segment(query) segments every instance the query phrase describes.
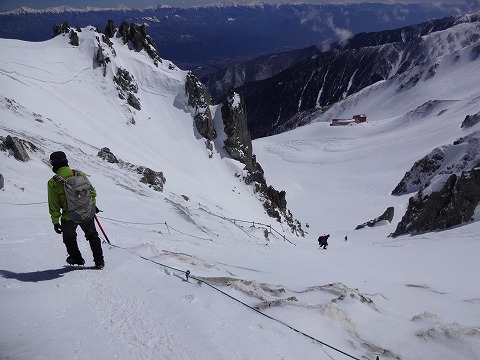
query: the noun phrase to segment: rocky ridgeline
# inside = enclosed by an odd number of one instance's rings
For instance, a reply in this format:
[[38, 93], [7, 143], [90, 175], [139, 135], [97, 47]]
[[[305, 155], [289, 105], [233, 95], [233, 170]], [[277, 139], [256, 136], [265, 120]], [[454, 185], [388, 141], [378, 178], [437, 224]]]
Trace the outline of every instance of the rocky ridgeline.
[[[280, 221], [285, 220], [296, 235], [304, 236], [300, 222], [294, 218], [287, 208], [286, 191], [278, 191], [266, 183], [263, 169], [257, 162], [252, 150], [252, 142], [247, 123], [247, 117], [245, 103], [240, 95], [231, 90], [224, 96], [220, 105], [222, 114], [224, 130], [228, 138], [224, 141], [224, 147], [231, 157], [245, 165], [246, 177], [245, 182], [254, 186], [256, 192], [260, 193], [268, 215]], [[95, 58], [95, 65], [103, 67], [105, 77], [107, 65], [111, 62], [105, 54], [103, 47], [108, 46], [115, 57], [115, 51], [110, 39], [116, 36], [123, 39], [124, 44], [130, 43], [135, 51], [146, 50], [157, 66], [161, 60], [156, 47], [146, 30], [145, 26], [139, 26], [123, 22], [117, 31], [112, 20], [109, 20], [103, 34], [97, 38], [98, 46]], [[212, 104], [211, 97], [206, 87], [191, 72], [186, 75], [185, 90], [188, 106], [192, 108], [195, 125], [200, 135], [206, 139], [206, 146], [211, 151], [210, 156], [212, 156], [213, 146], [211, 142], [217, 137], [210, 108]], [[137, 110], [141, 110], [140, 100], [136, 95], [138, 91], [138, 86], [133, 76], [126, 69], [118, 68], [116, 74], [113, 78], [120, 98], [127, 101], [129, 105]], [[145, 168], [140, 168], [118, 161], [122, 167], [134, 168], [138, 172], [143, 174], [142, 182], [146, 183], [157, 191], [162, 191], [165, 180], [162, 173]], [[69, 27], [68, 23], [64, 23], [54, 27], [54, 35], [68, 33], [73, 46], [79, 41], [72, 42], [80, 29], [74, 30]], [[104, 147], [98, 155], [109, 161], [114, 158], [109, 149]], [[134, 124], [136, 120], [129, 121]]]
[[267, 184], [262, 167], [256, 160], [256, 156], [253, 153], [251, 136], [247, 124], [247, 114], [244, 101], [241, 95], [230, 89], [223, 99], [221, 108], [224, 128], [227, 138], [224, 143], [225, 150], [235, 159], [243, 163], [248, 174], [245, 180], [247, 184], [252, 183], [255, 187], [255, 191], [261, 194], [263, 201], [263, 205], [269, 216], [274, 218], [281, 222], [282, 218], [287, 222], [293, 232], [298, 236], [304, 236], [304, 232], [299, 221], [293, 218], [291, 212], [287, 209], [286, 192], [277, 190]]
[[[118, 29], [115, 28], [113, 20], [108, 20], [103, 35], [98, 27], [94, 30], [100, 34], [97, 38], [97, 48], [94, 61], [95, 65], [103, 68], [103, 75], [106, 76], [107, 72], [107, 66], [110, 62], [110, 58], [105, 53], [104, 46], [110, 48], [112, 55], [116, 55], [111, 38], [116, 37], [121, 38], [124, 44], [131, 44], [131, 47], [137, 52], [145, 50], [156, 66], [161, 62], [161, 58], [154, 41], [148, 34], [144, 25], [130, 24], [123, 21]], [[128, 105], [137, 110], [141, 110], [140, 99], [135, 95], [138, 91], [138, 87], [133, 76], [125, 69], [118, 68], [113, 80], [117, 86], [119, 98], [127, 101]], [[53, 27], [54, 36], [62, 34], [68, 34], [71, 46], [79, 46], [79, 39], [78, 34], [82, 31], [80, 28], [74, 29], [70, 27], [67, 21], [62, 24], [58, 24]], [[135, 123], [134, 118], [131, 123]]]
[[[247, 123], [247, 116], [245, 103], [241, 95], [230, 89], [220, 103], [223, 122], [223, 130], [227, 137], [223, 144], [225, 149], [232, 158], [245, 165], [246, 176], [244, 180], [247, 184], [251, 184], [255, 187], [255, 191], [260, 194], [263, 200], [263, 205], [269, 215], [279, 221], [285, 220], [294, 234], [305, 236], [298, 220], [294, 219], [291, 213], [287, 208], [286, 192], [277, 190], [267, 184], [262, 167], [256, 160], [253, 150], [251, 138]], [[201, 83], [195, 75], [189, 73], [186, 78], [185, 91], [188, 98], [188, 104], [194, 111], [194, 118], [197, 130], [207, 141], [207, 147], [211, 146], [210, 142], [218, 136], [214, 126], [210, 106], [212, 101], [206, 86]]]

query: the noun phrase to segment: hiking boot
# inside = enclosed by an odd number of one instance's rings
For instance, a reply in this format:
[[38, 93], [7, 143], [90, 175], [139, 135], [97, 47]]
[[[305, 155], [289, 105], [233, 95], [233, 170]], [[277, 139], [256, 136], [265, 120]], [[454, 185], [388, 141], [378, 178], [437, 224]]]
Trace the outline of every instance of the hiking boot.
[[104, 262], [96, 262], [95, 265], [95, 269], [100, 270], [102, 270], [104, 268], [105, 264]]
[[69, 255], [66, 259], [66, 262], [71, 265], [83, 265], [85, 264], [85, 260], [82, 258], [74, 258], [70, 256]]

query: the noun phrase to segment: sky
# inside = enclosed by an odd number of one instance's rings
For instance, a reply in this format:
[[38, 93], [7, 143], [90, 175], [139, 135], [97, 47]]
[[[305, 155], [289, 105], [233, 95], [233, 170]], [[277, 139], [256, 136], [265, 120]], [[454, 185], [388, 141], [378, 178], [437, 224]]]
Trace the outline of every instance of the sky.
[[[405, 211], [411, 194], [396, 197], [389, 194], [415, 162], [439, 146], [450, 146], [452, 159], [459, 159], [465, 147], [452, 145], [455, 140], [480, 129], [459, 127], [467, 115], [478, 114], [480, 100], [478, 61], [471, 49], [461, 47], [470, 25], [457, 25], [455, 31], [423, 37], [441, 57], [432, 60], [436, 75], [417, 67], [399, 77], [376, 84], [331, 107], [311, 124], [286, 133], [253, 141], [253, 149], [270, 185], [286, 192], [287, 205], [307, 233], [303, 239], [290, 233], [287, 226], [268, 217], [252, 187], [241, 180], [243, 166], [226, 155], [220, 106], [211, 106], [218, 137], [209, 149], [194, 127], [193, 114], [184, 92], [186, 73], [164, 59], [157, 68], [144, 52], [133, 52], [116, 37], [111, 39], [115, 50], [103, 48], [111, 60], [104, 76], [102, 68], [91, 66], [99, 35], [87, 29], [79, 33], [80, 47], [68, 45], [68, 37], [60, 36], [38, 44], [0, 38], [0, 136], [15, 136], [36, 145], [27, 162], [16, 161], [10, 151], [0, 151], [0, 170], [5, 182], [0, 192], [0, 359], [122, 359], [217, 360], [263, 359], [282, 360], [409, 359], [473, 360], [480, 358], [480, 309], [479, 260], [480, 210], [469, 224], [444, 231], [389, 238]], [[92, 270], [91, 251], [79, 230], [78, 244], [86, 261], [86, 268], [65, 267], [66, 252], [59, 235], [54, 232], [46, 204], [46, 183], [52, 175], [47, 156], [58, 149], [66, 152], [71, 168], [85, 170], [96, 189], [99, 220], [112, 245], [103, 243], [106, 266], [103, 271]], [[131, 109], [119, 96], [112, 78], [119, 66], [127, 70], [137, 82], [142, 111]], [[166, 181], [163, 192], [157, 192], [140, 182], [135, 166], [145, 166], [164, 173]], [[389, 205], [395, 207], [394, 221], [358, 231], [353, 228], [382, 214]], [[367, 114], [367, 123], [340, 127], [329, 126], [330, 119], [359, 113]], [[122, 163], [109, 163], [96, 156], [106, 146]], [[317, 237], [326, 233], [330, 234], [328, 250], [319, 249]], [[417, 79], [414, 86], [400, 86], [412, 78]]]
[[[177, 7], [184, 7], [208, 4], [213, 3], [230, 2], [232, 1], [197, 0], [165, 0], [161, 1], [147, 0], [86, 0], [25, 0], [0, 0], [0, 11], [6, 11], [18, 8], [24, 6], [36, 9], [40, 9], [57, 6], [65, 5], [77, 8], [81, 8], [89, 6], [102, 7], [115, 7], [122, 5], [132, 8], [142, 9], [149, 6], [161, 4]], [[440, 1], [436, 0], [412, 0], [390, 1], [387, 3], [427, 3], [438, 4], [466, 2], [480, 6], [480, 0], [444, 0]], [[313, 0], [304, 2], [323, 3], [341, 3], [346, 1], [332, 0]], [[361, 2], [381, 2], [377, 0], [367, 0]], [[282, 1], [273, 0], [272, 2], [277, 3]], [[243, 1], [236, 1], [237, 4]]]

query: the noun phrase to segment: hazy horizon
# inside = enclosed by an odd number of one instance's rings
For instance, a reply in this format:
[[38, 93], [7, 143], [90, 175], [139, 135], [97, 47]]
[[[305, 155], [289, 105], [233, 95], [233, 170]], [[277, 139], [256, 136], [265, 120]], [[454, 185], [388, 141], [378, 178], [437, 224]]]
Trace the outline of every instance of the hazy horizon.
[[[225, 0], [221, 1], [207, 0], [165, 0], [161, 1], [149, 0], [88, 0], [84, 1], [72, 0], [5, 0], [0, 2], [0, 12], [9, 11], [23, 7], [27, 7], [35, 9], [43, 9], [51, 7], [66, 6], [77, 8], [93, 7], [108, 8], [114, 8], [124, 6], [129, 8], [142, 9], [148, 7], [162, 4], [174, 7], [187, 7], [219, 3], [244, 4], [256, 2], [248, 0], [233, 1]], [[306, 3], [320, 4], [335, 3], [343, 4], [352, 3], [376, 3], [399, 4], [413, 4], [418, 3], [431, 4], [437, 6], [452, 4], [464, 5], [468, 4], [472, 10], [480, 10], [480, 0], [449, 0], [440, 2], [437, 0], [401, 0], [397, 1], [375, 0], [366, 0], [362, 1], [356, 0], [308, 0], [301, 2]], [[295, 1], [275, 0], [258, 1], [258, 2], [271, 3], [299, 3]]]

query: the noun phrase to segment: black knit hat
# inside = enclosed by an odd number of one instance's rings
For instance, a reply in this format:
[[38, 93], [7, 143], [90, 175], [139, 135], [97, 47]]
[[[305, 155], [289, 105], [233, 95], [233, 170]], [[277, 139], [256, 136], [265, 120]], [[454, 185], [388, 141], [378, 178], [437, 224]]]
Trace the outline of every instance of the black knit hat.
[[61, 167], [66, 166], [68, 166], [68, 161], [65, 153], [61, 151], [55, 151], [57, 152], [53, 152], [50, 156], [50, 162], [53, 168], [52, 170], [55, 172]]

